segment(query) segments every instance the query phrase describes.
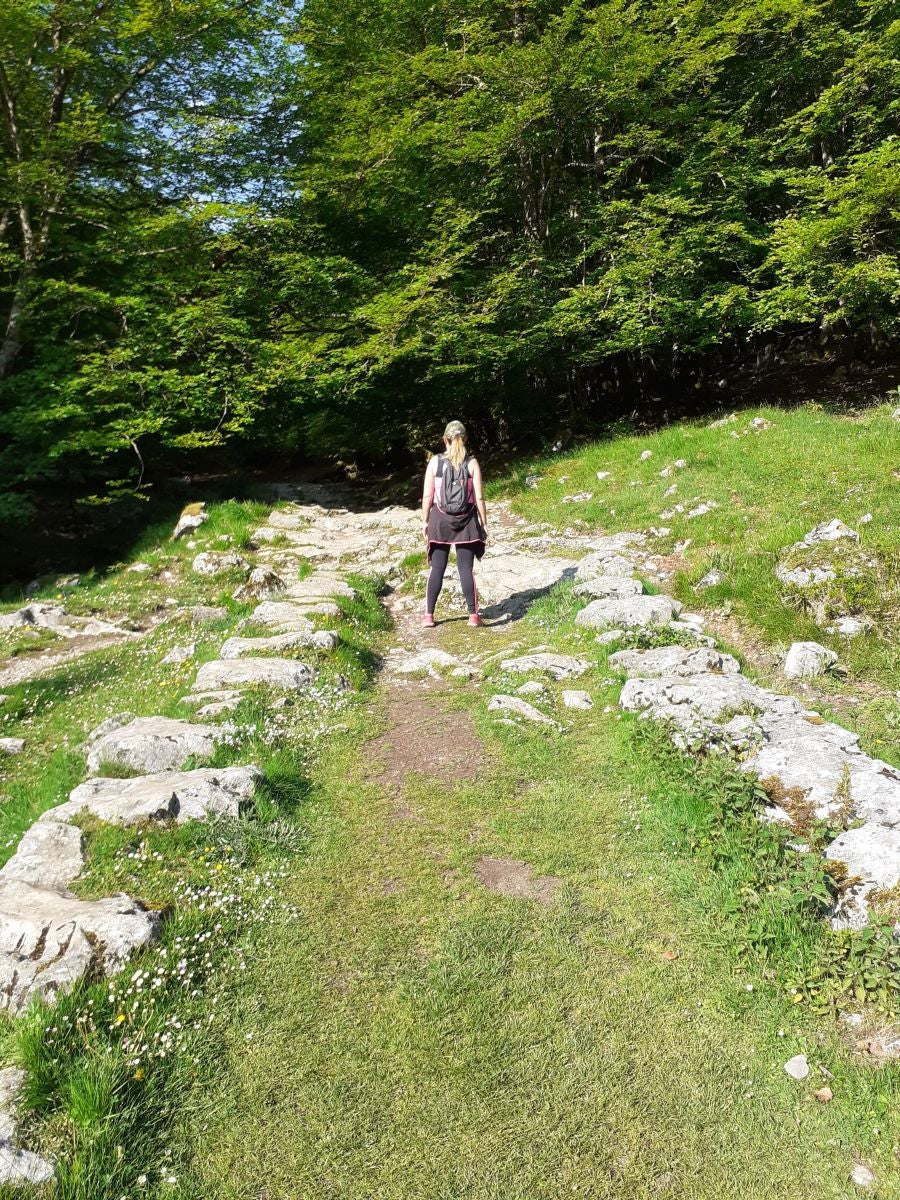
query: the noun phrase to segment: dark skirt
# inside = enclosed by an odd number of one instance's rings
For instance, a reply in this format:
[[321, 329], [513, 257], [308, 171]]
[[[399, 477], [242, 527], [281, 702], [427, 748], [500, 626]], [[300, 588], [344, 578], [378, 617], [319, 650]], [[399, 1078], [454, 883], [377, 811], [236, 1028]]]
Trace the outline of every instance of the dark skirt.
[[467, 513], [456, 515], [446, 513], [433, 504], [428, 516], [427, 558], [430, 563], [433, 544], [454, 545], [468, 545], [480, 561], [485, 551], [485, 535], [480, 523], [477, 509], [473, 508]]

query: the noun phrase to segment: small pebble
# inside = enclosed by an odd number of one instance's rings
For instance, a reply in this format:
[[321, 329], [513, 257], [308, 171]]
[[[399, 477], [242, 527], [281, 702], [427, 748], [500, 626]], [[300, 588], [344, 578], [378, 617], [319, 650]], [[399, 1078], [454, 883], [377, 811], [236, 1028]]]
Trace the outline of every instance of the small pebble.
[[804, 1054], [798, 1054], [787, 1061], [784, 1065], [784, 1070], [789, 1076], [797, 1081], [801, 1081], [807, 1078], [810, 1070], [807, 1058]]

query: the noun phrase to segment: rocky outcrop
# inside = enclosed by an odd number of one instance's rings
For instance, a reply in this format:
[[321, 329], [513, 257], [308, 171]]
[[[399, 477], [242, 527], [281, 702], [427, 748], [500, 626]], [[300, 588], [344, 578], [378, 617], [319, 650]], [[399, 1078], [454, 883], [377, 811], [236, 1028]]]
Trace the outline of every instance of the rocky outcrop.
[[126, 767], [141, 773], [179, 770], [192, 757], [208, 758], [226, 732], [222, 727], [195, 723], [166, 717], [143, 717], [130, 719], [109, 729], [109, 722], [105, 722], [90, 735], [87, 742], [87, 765], [90, 773], [97, 774], [105, 763]]
[[171, 820], [181, 823], [191, 820], [203, 820], [215, 816], [237, 818], [241, 804], [249, 801], [262, 774], [257, 767], [251, 765], [223, 768], [202, 768], [184, 772], [162, 772], [129, 779], [99, 778], [90, 779], [73, 790], [67, 802], [45, 812], [31, 832], [43, 828], [52, 828], [86, 812], [107, 824], [130, 825]]
[[18, 1147], [16, 1110], [19, 1096], [25, 1080], [25, 1072], [14, 1066], [0, 1070], [0, 1185], [5, 1184], [12, 1187], [26, 1185], [38, 1186], [49, 1183], [54, 1175], [54, 1167], [48, 1160], [37, 1154]]
[[64, 892], [5, 877], [0, 882], [0, 1008], [16, 1014], [35, 994], [51, 1000], [61, 991], [69, 990], [80, 979], [94, 973], [110, 974], [120, 969], [135, 951], [150, 944], [159, 928], [160, 914], [147, 911], [136, 901], [124, 896], [84, 902]]
[[656, 595], [640, 595], [627, 598], [611, 598], [594, 600], [576, 615], [576, 624], [600, 630], [615, 628], [635, 629], [666, 625], [677, 615], [681, 608], [679, 603], [666, 596]]
[[284, 690], [294, 690], [308, 687], [316, 675], [313, 668], [298, 660], [277, 658], [238, 658], [226, 660], [216, 660], [205, 663], [198, 672], [195, 686], [199, 689], [243, 688], [258, 685]]
[[547, 673], [558, 679], [577, 677], [585, 673], [591, 667], [589, 662], [574, 656], [547, 652], [538, 652], [515, 658], [501, 660], [500, 669], [507, 672], [522, 674], [539, 673]]

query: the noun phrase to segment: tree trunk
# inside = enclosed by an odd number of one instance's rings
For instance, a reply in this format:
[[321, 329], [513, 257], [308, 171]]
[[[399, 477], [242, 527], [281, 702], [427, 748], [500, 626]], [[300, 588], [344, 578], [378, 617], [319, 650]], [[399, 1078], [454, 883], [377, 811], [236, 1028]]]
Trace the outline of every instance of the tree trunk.
[[25, 305], [25, 296], [30, 279], [31, 271], [27, 266], [21, 270], [15, 289], [7, 320], [2, 346], [0, 346], [0, 382], [7, 376], [22, 347], [22, 329]]

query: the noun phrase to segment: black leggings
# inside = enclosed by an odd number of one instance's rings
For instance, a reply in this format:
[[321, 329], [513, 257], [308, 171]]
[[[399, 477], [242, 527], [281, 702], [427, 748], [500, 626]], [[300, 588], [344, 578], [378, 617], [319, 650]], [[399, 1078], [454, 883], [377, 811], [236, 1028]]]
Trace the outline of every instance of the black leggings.
[[[431, 549], [431, 569], [428, 577], [426, 599], [426, 613], [433, 614], [442, 587], [444, 576], [449, 560], [450, 545], [441, 543], [433, 543]], [[469, 613], [475, 613], [477, 609], [477, 594], [473, 572], [475, 557], [474, 551], [467, 545], [456, 545], [456, 552], [459, 577]]]

